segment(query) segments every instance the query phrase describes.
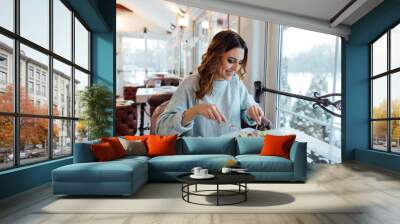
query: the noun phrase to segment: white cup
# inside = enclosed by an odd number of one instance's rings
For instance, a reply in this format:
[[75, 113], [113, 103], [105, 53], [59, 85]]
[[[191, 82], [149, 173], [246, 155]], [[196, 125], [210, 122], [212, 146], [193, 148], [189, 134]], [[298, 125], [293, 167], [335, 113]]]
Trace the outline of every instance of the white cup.
[[200, 173], [202, 169], [202, 167], [194, 167], [195, 168], [192, 168], [191, 172], [195, 175], [197, 175], [198, 176], [202, 174]]
[[229, 173], [233, 170], [231, 168], [227, 167], [222, 167], [222, 168], [221, 172], [224, 173]]
[[200, 176], [207, 176], [208, 174], [208, 169], [201, 169], [200, 172]]

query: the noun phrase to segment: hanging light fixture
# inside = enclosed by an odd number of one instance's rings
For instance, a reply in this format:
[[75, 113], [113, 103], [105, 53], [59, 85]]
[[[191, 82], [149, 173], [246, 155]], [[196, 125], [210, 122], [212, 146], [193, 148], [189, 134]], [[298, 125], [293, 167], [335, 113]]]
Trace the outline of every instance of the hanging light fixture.
[[189, 26], [189, 18], [188, 14], [184, 14], [184, 15], [179, 17], [177, 23], [180, 28], [183, 29]]

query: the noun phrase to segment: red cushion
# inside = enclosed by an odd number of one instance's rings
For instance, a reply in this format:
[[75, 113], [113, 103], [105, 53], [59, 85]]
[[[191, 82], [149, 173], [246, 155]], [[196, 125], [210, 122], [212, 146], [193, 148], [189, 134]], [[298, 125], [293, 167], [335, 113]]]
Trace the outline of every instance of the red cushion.
[[145, 143], [146, 143], [146, 141], [148, 137], [148, 135], [139, 136], [131, 135], [127, 135], [123, 137], [127, 140], [134, 141], [139, 140]]
[[175, 155], [176, 153], [176, 145], [177, 135], [169, 136], [149, 135], [147, 139], [148, 152], [148, 156], [155, 157], [153, 156], [170, 155]]
[[260, 153], [260, 155], [265, 156], [278, 156], [290, 159], [290, 149], [294, 141], [295, 141], [296, 135], [275, 136], [267, 134], [264, 138], [263, 148], [262, 149]]
[[107, 161], [112, 160], [117, 158], [117, 157], [113, 148], [111, 144], [107, 142], [103, 142], [98, 144], [93, 144], [91, 145], [91, 149], [97, 161]]
[[108, 142], [112, 147], [114, 151], [117, 158], [125, 157], [126, 156], [126, 152], [122, 145], [117, 137], [104, 137], [100, 140], [103, 142]]

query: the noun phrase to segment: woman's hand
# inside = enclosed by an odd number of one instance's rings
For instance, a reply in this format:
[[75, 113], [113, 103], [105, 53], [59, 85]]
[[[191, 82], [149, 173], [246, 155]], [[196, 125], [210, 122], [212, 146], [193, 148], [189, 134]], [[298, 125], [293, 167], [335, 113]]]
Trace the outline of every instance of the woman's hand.
[[259, 125], [261, 124], [262, 118], [264, 115], [264, 113], [261, 108], [257, 105], [252, 105], [254, 106], [250, 106], [247, 110], [247, 113], [248, 117], [255, 121]]
[[216, 105], [212, 104], [198, 104], [195, 106], [194, 107], [197, 115], [201, 115], [211, 120], [214, 120], [218, 122], [225, 122], [227, 121], [225, 117], [220, 111]]
[[227, 121], [225, 117], [219, 110], [216, 105], [212, 104], [198, 104], [188, 109], [183, 113], [182, 124], [184, 126], [188, 125], [194, 118], [195, 116], [200, 115], [201, 115], [209, 119], [214, 120], [218, 122], [225, 122]]

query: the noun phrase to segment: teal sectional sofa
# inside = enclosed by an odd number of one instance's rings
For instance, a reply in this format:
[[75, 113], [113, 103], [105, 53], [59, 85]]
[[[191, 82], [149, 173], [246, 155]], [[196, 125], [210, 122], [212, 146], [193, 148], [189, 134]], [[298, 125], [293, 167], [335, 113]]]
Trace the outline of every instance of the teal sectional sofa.
[[290, 159], [273, 156], [259, 156], [263, 143], [263, 138], [245, 137], [234, 138], [230, 137], [179, 137], [176, 145], [177, 155], [152, 157], [140, 156], [128, 156], [121, 159], [105, 162], [96, 162], [89, 145], [100, 142], [96, 141], [75, 144], [74, 163], [52, 170], [52, 185], [54, 194], [81, 195], [131, 195], [147, 182], [176, 181], [176, 177], [181, 174], [190, 172], [192, 168], [198, 166], [209, 169], [210, 172], [218, 172], [226, 165], [228, 160], [236, 160], [241, 167], [246, 169], [256, 177], [256, 181], [263, 182], [274, 182], [278, 181], [293, 182], [304, 182], [306, 178], [306, 143], [296, 142], [291, 146]]

